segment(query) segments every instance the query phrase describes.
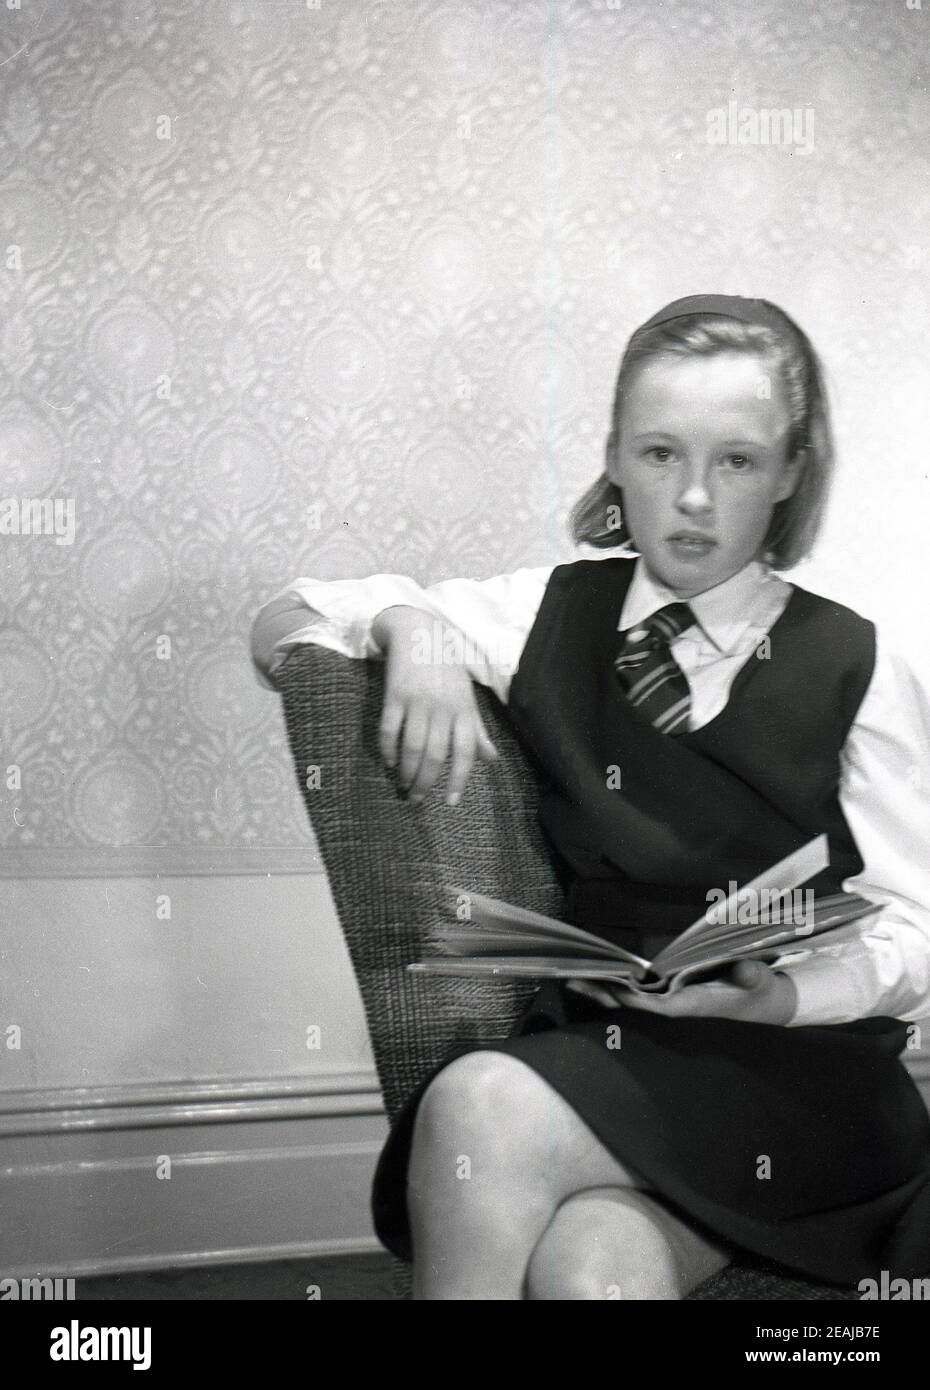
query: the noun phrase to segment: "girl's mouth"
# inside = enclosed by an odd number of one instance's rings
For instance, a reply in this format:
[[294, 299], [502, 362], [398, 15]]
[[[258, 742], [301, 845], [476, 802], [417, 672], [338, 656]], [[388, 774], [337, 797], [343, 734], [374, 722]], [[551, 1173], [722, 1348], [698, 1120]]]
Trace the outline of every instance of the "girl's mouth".
[[711, 537], [694, 532], [681, 532], [674, 534], [667, 538], [667, 542], [677, 555], [687, 558], [700, 558], [707, 555], [717, 544]]

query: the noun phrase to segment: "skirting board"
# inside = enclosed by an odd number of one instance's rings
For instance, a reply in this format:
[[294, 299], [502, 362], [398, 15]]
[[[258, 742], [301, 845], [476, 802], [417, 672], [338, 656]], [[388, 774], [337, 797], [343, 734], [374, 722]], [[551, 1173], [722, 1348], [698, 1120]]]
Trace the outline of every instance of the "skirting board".
[[[55, 1093], [60, 1104], [17, 1112], [6, 1093], [0, 1147], [0, 1277], [82, 1276], [184, 1266], [381, 1250], [370, 1221], [369, 1194], [374, 1167], [388, 1129], [377, 1089], [364, 1100], [364, 1086], [334, 1106], [333, 1079], [322, 1077], [315, 1105], [312, 1081], [295, 1110], [296, 1095], [257, 1097], [262, 1083], [249, 1082], [238, 1106], [226, 1082], [221, 1109], [215, 1095], [201, 1095], [202, 1108], [189, 1088], [173, 1103], [164, 1092], [128, 1097], [123, 1087], [113, 1107]], [[267, 1091], [281, 1090], [277, 1083], [267, 1083]]]
[[[372, 1174], [387, 1132], [380, 1096], [370, 1075], [341, 1075], [286, 1082], [194, 1083], [172, 1093], [169, 1085], [106, 1092], [4, 1094], [0, 1129], [0, 1278], [91, 1275], [177, 1267], [380, 1250], [370, 1220], [369, 1199]], [[930, 1107], [930, 1068], [922, 1057], [909, 1068]]]

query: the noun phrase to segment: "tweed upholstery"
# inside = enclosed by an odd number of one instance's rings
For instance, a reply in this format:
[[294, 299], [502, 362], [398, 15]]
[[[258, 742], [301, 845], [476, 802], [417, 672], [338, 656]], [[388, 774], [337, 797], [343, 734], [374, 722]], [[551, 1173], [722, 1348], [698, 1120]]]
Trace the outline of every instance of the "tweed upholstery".
[[[378, 749], [377, 732], [383, 693], [383, 664], [350, 658], [311, 643], [294, 650], [277, 675], [297, 778], [316, 837], [366, 1013], [388, 1123], [393, 1123], [408, 1095], [455, 1041], [489, 1042], [507, 1035], [535, 990], [528, 982], [411, 977], [404, 966], [429, 952], [442, 883], [457, 884], [558, 916], [564, 900], [535, 817], [540, 787], [496, 696], [476, 684], [475, 694], [486, 729], [502, 756], [494, 763], [476, 762], [459, 807], [445, 806], [442, 783], [417, 807], [399, 797], [394, 774], [385, 768]], [[693, 1295], [703, 1298], [834, 1298], [848, 1295], [780, 1278], [770, 1265], [762, 1273], [740, 1266], [715, 1277]], [[395, 1293], [409, 1298], [410, 1266], [395, 1259]]]

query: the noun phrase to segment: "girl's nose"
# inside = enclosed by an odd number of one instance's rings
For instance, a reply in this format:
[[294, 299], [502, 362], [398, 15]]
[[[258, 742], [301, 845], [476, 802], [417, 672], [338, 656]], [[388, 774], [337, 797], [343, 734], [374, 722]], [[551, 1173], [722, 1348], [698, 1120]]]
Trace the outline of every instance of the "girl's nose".
[[706, 477], [695, 472], [683, 481], [683, 487], [677, 499], [677, 505], [680, 510], [689, 514], [695, 514], [711, 510], [713, 505]]

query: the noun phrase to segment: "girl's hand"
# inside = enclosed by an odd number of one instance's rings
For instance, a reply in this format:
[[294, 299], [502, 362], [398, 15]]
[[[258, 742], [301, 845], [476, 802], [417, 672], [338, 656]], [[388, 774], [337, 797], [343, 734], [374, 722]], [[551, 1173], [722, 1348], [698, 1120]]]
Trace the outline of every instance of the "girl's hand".
[[793, 1018], [797, 1003], [796, 988], [788, 975], [774, 970], [762, 961], [747, 959], [733, 964], [726, 980], [685, 985], [677, 993], [667, 996], [641, 995], [603, 982], [571, 981], [567, 986], [611, 1007], [625, 1006], [664, 1014], [674, 1017], [697, 1016], [714, 1016], [754, 1022], [785, 1025]]
[[[419, 802], [438, 781], [447, 757], [452, 757], [446, 797], [448, 804], [458, 803], [476, 757], [490, 761], [499, 756], [483, 725], [473, 691], [472, 680], [465, 666], [443, 660], [446, 645], [432, 640], [438, 624], [432, 616], [413, 608], [397, 605], [379, 614], [372, 629], [376, 642], [386, 650], [385, 694], [379, 729], [379, 748], [388, 767], [396, 767], [399, 784], [409, 791], [411, 801]], [[424, 630], [429, 641], [422, 641]]]

